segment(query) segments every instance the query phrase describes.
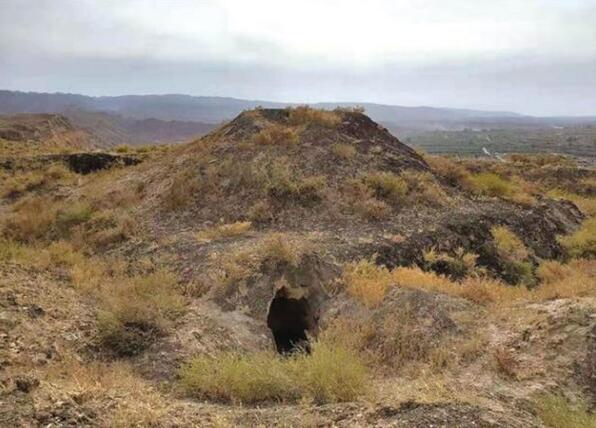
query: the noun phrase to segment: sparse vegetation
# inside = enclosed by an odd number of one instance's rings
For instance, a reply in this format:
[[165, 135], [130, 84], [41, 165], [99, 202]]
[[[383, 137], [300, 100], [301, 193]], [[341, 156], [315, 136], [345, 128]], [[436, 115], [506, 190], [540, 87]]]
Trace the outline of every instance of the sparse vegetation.
[[309, 125], [309, 124], [332, 128], [337, 126], [341, 121], [341, 117], [339, 113], [340, 112], [316, 109], [306, 106], [299, 106], [297, 107], [289, 108], [289, 122], [293, 125]]
[[150, 343], [154, 336], [163, 332], [169, 322], [183, 311], [184, 303], [177, 289], [175, 277], [167, 272], [158, 272], [145, 276], [139, 276], [127, 278], [114, 278], [115, 283], [109, 285], [100, 290], [98, 296], [100, 300], [101, 308], [99, 315], [98, 324], [100, 339], [104, 346], [119, 355], [133, 355], [143, 350]]
[[69, 171], [62, 163], [56, 163], [40, 169], [34, 169], [30, 171], [8, 174], [7, 172], [4, 177], [0, 176], [2, 178], [0, 188], [0, 197], [7, 198], [16, 198], [28, 192], [39, 191], [46, 191], [50, 188], [64, 184], [70, 181], [74, 178], [74, 174]]
[[513, 187], [509, 182], [498, 175], [493, 173], [483, 173], [479, 174], [473, 175], [470, 178], [472, 187], [476, 192], [490, 196], [507, 197], [513, 194]]
[[370, 197], [363, 200], [356, 202], [353, 207], [358, 214], [364, 218], [370, 220], [378, 221], [384, 219], [389, 215], [390, 209], [389, 205], [384, 202], [377, 199], [373, 197]]
[[460, 279], [468, 275], [471, 275], [477, 273], [484, 273], [481, 269], [476, 266], [477, 254], [466, 252], [463, 247], [458, 247], [452, 255], [442, 252], [438, 252], [433, 248], [425, 252], [423, 256], [425, 261], [431, 270], [441, 272], [449, 276], [454, 279]]
[[572, 405], [562, 397], [551, 395], [544, 395], [538, 399], [537, 406], [538, 415], [544, 425], [550, 428], [592, 428], [596, 427], [596, 415], [589, 412], [583, 403]]
[[567, 191], [559, 189], [553, 189], [547, 192], [547, 194], [550, 197], [558, 199], [563, 199], [571, 201], [575, 203], [585, 215], [592, 216], [596, 216], [596, 197], [588, 197], [580, 195]]
[[267, 193], [273, 198], [278, 201], [291, 201], [306, 205], [318, 202], [322, 199], [324, 189], [326, 185], [326, 178], [323, 176], [313, 176], [301, 178], [295, 177], [286, 169], [281, 169], [274, 166], [271, 171], [270, 179], [266, 185]]
[[105, 414], [107, 424], [116, 427], [141, 426], [149, 426], [161, 424], [167, 416], [167, 405], [163, 396], [147, 382], [134, 373], [134, 369], [127, 362], [98, 362], [84, 363], [78, 360], [73, 356], [69, 356], [57, 364], [44, 368], [41, 373], [44, 382], [42, 388], [50, 391], [57, 390], [65, 396], [77, 397], [78, 405], [102, 407], [109, 404], [111, 410]]
[[430, 173], [407, 170], [400, 175], [407, 182], [408, 188], [408, 201], [414, 204], [420, 204], [428, 206], [443, 206], [448, 201], [448, 197]]
[[460, 164], [450, 158], [442, 156], [431, 156], [425, 155], [424, 158], [434, 171], [444, 178], [451, 186], [458, 186], [464, 189], [468, 189], [472, 186], [470, 173]]
[[190, 203], [200, 189], [200, 182], [196, 171], [187, 168], [173, 177], [169, 190], [165, 195], [164, 205], [167, 210], [175, 210], [185, 206]]
[[394, 203], [398, 203], [403, 202], [408, 190], [408, 185], [404, 179], [394, 174], [387, 172], [375, 172], [367, 174], [364, 178], [364, 181], [373, 191], [376, 197], [382, 198]]
[[421, 204], [429, 206], [441, 206], [447, 199], [446, 195], [430, 174], [407, 170], [398, 175], [386, 172], [377, 172], [369, 173], [364, 176], [364, 181], [371, 189], [376, 197], [385, 200], [394, 205], [403, 205], [407, 203], [416, 204]]
[[50, 232], [51, 227], [56, 218], [56, 208], [54, 203], [47, 197], [29, 197], [18, 202], [14, 207], [4, 223], [3, 232], [6, 238], [26, 242], [31, 242], [42, 237]]
[[510, 230], [506, 227], [502, 226], [496, 226], [490, 229], [493, 237], [498, 254], [503, 264], [504, 270], [503, 274], [506, 280], [512, 283], [519, 283], [529, 285], [534, 282], [533, 270], [533, 266], [528, 260], [529, 254], [527, 249], [523, 242]]
[[594, 267], [594, 261], [571, 261], [568, 267], [558, 266], [556, 275], [552, 275], [553, 266], [543, 268], [538, 271], [543, 282], [531, 290], [524, 287], [511, 287], [500, 281], [487, 277], [474, 275], [465, 277], [458, 281], [451, 280], [445, 276], [430, 272], [426, 272], [418, 267], [400, 267], [390, 270], [383, 266], [376, 265], [373, 260], [362, 260], [345, 265], [343, 279], [347, 292], [368, 306], [376, 306], [381, 302], [390, 287], [395, 286], [427, 290], [465, 298], [479, 304], [499, 304], [520, 300], [537, 301], [563, 297], [595, 295], [596, 289], [593, 285]]
[[379, 304], [384, 297], [388, 288], [394, 281], [389, 270], [385, 267], [376, 265], [373, 260], [362, 260], [358, 262], [348, 264], [345, 268], [343, 274], [343, 279], [347, 286], [348, 292], [354, 297], [369, 306], [374, 306]]
[[[488, 172], [471, 175], [466, 181], [470, 183], [469, 185], [473, 192], [484, 195], [507, 199], [525, 206], [531, 206], [535, 203], [535, 199], [519, 184], [515, 185], [510, 181], [495, 173]], [[522, 179], [517, 178], [518, 184]]]
[[503, 258], [513, 261], [526, 259], [528, 256], [528, 250], [522, 241], [509, 229], [503, 226], [496, 226], [491, 229], [491, 233], [494, 239], [499, 255]]
[[338, 143], [332, 146], [332, 152], [339, 158], [348, 160], [352, 159], [356, 156], [357, 152], [356, 148], [352, 144]]
[[[546, 221], [550, 230], [574, 231], [579, 217], [571, 205], [551, 201], [542, 194], [574, 200], [588, 217], [593, 214], [594, 172], [556, 157], [513, 156], [506, 161], [426, 157], [430, 170], [375, 125], [346, 108], [328, 112], [299, 107], [287, 111], [255, 110], [190, 144], [169, 148], [132, 149], [142, 164], [83, 175], [71, 173], [62, 164], [38, 165], [28, 160], [17, 168], [0, 170], [2, 209], [0, 248], [0, 327], [7, 327], [7, 347], [0, 352], [4, 373], [0, 383], [12, 417], [28, 416], [22, 425], [81, 424], [108, 426], [217, 425], [224, 406], [196, 405], [179, 394], [180, 388], [191, 397], [234, 404], [268, 404], [260, 407], [225, 406], [226, 420], [232, 427], [244, 423], [269, 426], [283, 419], [289, 425], [313, 425], [398, 423], [410, 417], [470, 418], [475, 423], [488, 408], [492, 419], [502, 414], [512, 425], [541, 420], [549, 427], [592, 414], [564, 401], [532, 411], [516, 403], [531, 403], [535, 388], [553, 384], [564, 396], [582, 399], [596, 286], [592, 220], [559, 241], [568, 254], [559, 260], [540, 259], [546, 254], [561, 256], [555, 237], [538, 228]], [[273, 296], [300, 301], [300, 317], [287, 309], [288, 327], [307, 327], [312, 352], [280, 356], [268, 350], [273, 347], [266, 330]], [[377, 250], [393, 268], [377, 264], [376, 258], [359, 259]], [[350, 404], [329, 407], [312, 405], [352, 400]], [[171, 371], [190, 355], [195, 355], [176, 374]], [[534, 225], [526, 220], [543, 215]], [[530, 208], [534, 196], [541, 204]]]
[[91, 219], [93, 212], [93, 208], [86, 203], [79, 202], [65, 207], [59, 210], [56, 215], [55, 224], [57, 231], [60, 236], [65, 236], [69, 235], [72, 228], [87, 222]]
[[294, 145], [298, 143], [298, 135], [294, 129], [281, 125], [270, 125], [257, 133], [252, 138], [253, 143], [260, 145], [267, 145], [290, 146]]
[[188, 394], [202, 398], [242, 403], [253, 403], [265, 401], [281, 401], [288, 402], [306, 399], [321, 403], [353, 400], [364, 393], [367, 386], [367, 370], [359, 358], [348, 350], [323, 343], [315, 343], [310, 354], [299, 353], [293, 356], [284, 358], [268, 352], [243, 355], [232, 353], [226, 353], [212, 357], [198, 356], [182, 367], [180, 372], [181, 382]]
[[583, 222], [579, 230], [568, 236], [560, 237], [559, 240], [561, 244], [572, 257], [592, 257], [596, 256], [596, 217], [591, 217]]

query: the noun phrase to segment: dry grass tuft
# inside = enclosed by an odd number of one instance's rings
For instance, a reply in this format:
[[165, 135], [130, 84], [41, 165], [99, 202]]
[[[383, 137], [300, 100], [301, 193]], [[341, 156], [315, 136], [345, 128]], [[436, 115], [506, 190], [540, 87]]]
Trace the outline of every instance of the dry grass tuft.
[[390, 271], [383, 266], [377, 266], [373, 259], [363, 259], [358, 262], [346, 264], [342, 276], [343, 280], [347, 286], [348, 293], [366, 305], [370, 307], [378, 305], [384, 297], [389, 287], [394, 282]]
[[221, 284], [225, 287], [244, 281], [256, 273], [263, 264], [297, 266], [299, 265], [305, 255], [312, 252], [313, 247], [310, 241], [300, 236], [276, 232], [272, 232], [264, 236], [256, 245], [250, 244], [230, 253], [226, 253], [216, 257], [218, 267], [221, 269], [218, 279]]
[[257, 252], [262, 260], [268, 260], [277, 263], [287, 264], [293, 266], [298, 266], [304, 254], [312, 250], [310, 243], [305, 240], [282, 233], [269, 233], [263, 240], [257, 249]]
[[532, 290], [531, 294], [535, 299], [542, 300], [547, 300], [559, 298], [579, 297], [588, 296], [596, 296], [596, 260], [577, 259], [579, 260], [571, 260], [567, 265], [556, 261], [547, 261], [542, 263], [537, 270], [537, 275], [541, 280], [540, 286]]
[[366, 390], [367, 372], [365, 367], [356, 355], [345, 349], [319, 342], [314, 343], [310, 354], [298, 354], [283, 358], [276, 354], [265, 352], [243, 355], [232, 353], [224, 353], [213, 357], [197, 356], [181, 368], [180, 373], [181, 382], [188, 395], [220, 401], [242, 403], [253, 403], [267, 401], [276, 401], [289, 402], [301, 399], [314, 401], [318, 403], [337, 402], [354, 400]]
[[470, 173], [461, 165], [455, 161], [447, 157], [441, 156], [431, 156], [425, 155], [424, 158], [434, 171], [441, 176], [451, 185], [460, 187], [464, 189], [468, 189], [472, 187]]
[[367, 186], [369, 186], [373, 191], [376, 197], [387, 200], [395, 204], [403, 202], [408, 191], [408, 185], [406, 181], [399, 176], [389, 172], [372, 172], [365, 175], [363, 179]]
[[489, 172], [471, 175], [468, 181], [472, 191], [478, 194], [506, 199], [520, 204], [526, 206], [533, 206], [537, 200], [527, 191], [531, 186], [527, 185], [520, 177], [517, 177], [518, 184], [517, 185], [495, 173]]
[[175, 210], [187, 206], [193, 199], [201, 188], [201, 183], [200, 183], [197, 171], [190, 169], [186, 169], [173, 177], [171, 185], [169, 187], [169, 191], [165, 193], [164, 206], [167, 210]]
[[93, 214], [93, 208], [85, 202], [76, 202], [61, 208], [57, 211], [54, 226], [58, 235], [64, 237], [70, 236], [71, 231], [73, 228], [89, 221]]
[[430, 206], [441, 206], [448, 200], [447, 196], [433, 176], [428, 173], [407, 170], [398, 175], [387, 172], [370, 172], [363, 177], [364, 183], [372, 190], [375, 197], [380, 198], [396, 206], [407, 204], [420, 204]]
[[57, 210], [56, 206], [49, 198], [43, 197], [30, 197], [17, 203], [14, 207], [12, 211], [4, 222], [3, 233], [6, 238], [23, 242], [32, 242], [48, 234], [56, 217]]
[[511, 196], [514, 192], [512, 184], [508, 181], [494, 173], [481, 173], [470, 176], [470, 181], [472, 188], [475, 192], [489, 196], [493, 196], [505, 198]]
[[181, 314], [184, 308], [184, 301], [178, 290], [176, 276], [163, 271], [159, 271], [146, 276], [126, 277], [114, 278], [112, 283], [106, 284], [97, 293], [100, 303], [100, 311], [98, 321], [99, 334], [101, 342], [104, 346], [117, 354], [125, 356], [137, 354], [147, 346], [155, 335], [164, 331], [171, 320]]
[[408, 202], [415, 204], [420, 204], [430, 206], [442, 206], [449, 199], [441, 187], [430, 173], [408, 170], [401, 173], [401, 177], [406, 181], [408, 188]]
[[266, 201], [258, 201], [249, 208], [248, 213], [248, 217], [251, 221], [255, 223], [262, 224], [270, 222], [273, 218], [273, 209], [270, 204]]
[[368, 198], [360, 201], [355, 202], [353, 206], [355, 212], [365, 219], [376, 221], [384, 219], [388, 217], [390, 210], [390, 208], [388, 204], [373, 197]]
[[314, 204], [322, 200], [324, 191], [327, 183], [326, 177], [321, 175], [306, 177], [299, 177], [291, 173], [288, 168], [282, 168], [282, 164], [276, 164], [271, 167], [268, 179], [265, 182], [265, 188], [268, 195], [274, 199], [282, 202], [286, 201], [295, 202], [304, 205]]
[[332, 128], [337, 126], [341, 121], [341, 116], [338, 112], [312, 108], [307, 106], [299, 106], [297, 107], [289, 108], [289, 121], [293, 126], [314, 124], [320, 126]]
[[349, 179], [343, 184], [342, 193], [344, 201], [350, 211], [365, 219], [375, 221], [381, 220], [387, 217], [391, 209], [387, 203], [376, 198], [372, 189], [361, 180], [355, 179]]
[[252, 137], [252, 142], [259, 145], [293, 146], [299, 143], [298, 133], [294, 129], [281, 125], [275, 124], [271, 124], [261, 130]]
[[352, 159], [356, 156], [357, 152], [356, 148], [352, 144], [338, 143], [332, 146], [332, 152], [339, 158], [348, 160]]

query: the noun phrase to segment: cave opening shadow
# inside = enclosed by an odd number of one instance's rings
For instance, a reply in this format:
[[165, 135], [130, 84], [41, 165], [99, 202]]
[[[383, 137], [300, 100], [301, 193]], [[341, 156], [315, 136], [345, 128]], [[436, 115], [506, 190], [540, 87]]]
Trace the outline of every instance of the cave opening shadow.
[[315, 319], [312, 308], [307, 299], [303, 298], [297, 299], [286, 297], [286, 294], [282, 288], [276, 294], [270, 305], [267, 317], [267, 324], [272, 332], [278, 353], [285, 355], [299, 351], [310, 353], [310, 348], [308, 332], [313, 332], [315, 325]]

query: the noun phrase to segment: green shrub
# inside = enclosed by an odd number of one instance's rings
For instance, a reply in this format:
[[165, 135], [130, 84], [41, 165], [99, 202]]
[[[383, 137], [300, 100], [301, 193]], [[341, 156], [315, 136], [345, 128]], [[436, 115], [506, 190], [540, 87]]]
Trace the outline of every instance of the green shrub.
[[551, 428], [592, 428], [596, 427], [596, 415], [588, 412], [587, 408], [583, 405], [573, 406], [568, 403], [564, 398], [553, 396], [545, 396], [540, 398], [537, 404], [537, 412], [539, 417], [545, 426]]
[[77, 203], [64, 209], [58, 211], [55, 222], [56, 229], [60, 235], [67, 235], [73, 227], [84, 223], [90, 220], [94, 211], [87, 203]]
[[267, 401], [295, 401], [299, 399], [309, 399], [321, 403], [353, 400], [364, 392], [367, 379], [367, 370], [358, 357], [344, 348], [336, 347], [319, 342], [314, 344], [311, 354], [300, 353], [287, 357], [281, 357], [275, 353], [263, 352], [243, 355], [232, 353], [224, 353], [213, 356], [200, 355], [194, 358], [180, 369], [181, 384], [188, 394], [196, 397], [231, 402], [251, 403]]
[[591, 217], [583, 222], [580, 228], [574, 233], [568, 236], [560, 237], [559, 241], [571, 257], [592, 257], [596, 256], [596, 217]]
[[505, 226], [494, 226], [491, 230], [497, 252], [503, 264], [503, 276], [505, 280], [511, 283], [530, 285], [534, 283], [536, 279], [534, 278], [533, 265], [526, 259], [530, 256], [528, 250], [522, 240], [514, 233]]
[[490, 196], [505, 197], [512, 195], [514, 193], [512, 184], [498, 175], [493, 173], [482, 173], [473, 175], [468, 179], [473, 190], [478, 193]]
[[526, 259], [528, 256], [528, 251], [525, 245], [518, 236], [506, 227], [504, 226], [496, 226], [490, 229], [499, 255], [500, 256], [505, 259], [512, 260], [512, 261]]
[[408, 188], [407, 182], [402, 178], [392, 173], [386, 172], [372, 172], [374, 173], [369, 173], [364, 177], [364, 181], [373, 191], [376, 197], [388, 200], [394, 203], [401, 202], [405, 198]]

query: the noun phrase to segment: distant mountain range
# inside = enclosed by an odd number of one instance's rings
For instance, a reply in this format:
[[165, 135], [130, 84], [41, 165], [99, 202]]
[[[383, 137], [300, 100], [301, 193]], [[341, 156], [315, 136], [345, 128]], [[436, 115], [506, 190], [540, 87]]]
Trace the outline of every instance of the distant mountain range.
[[[202, 135], [221, 123], [234, 117], [243, 110], [258, 107], [278, 108], [296, 104], [230, 98], [181, 95], [134, 95], [93, 97], [84, 95], [60, 93], [41, 93], [0, 90], [0, 114], [33, 113], [59, 113], [68, 117], [74, 125], [89, 130], [96, 130], [95, 135], [116, 136], [116, 141], [127, 141], [133, 144], [140, 142], [158, 142], [186, 140], [192, 137]], [[330, 108], [361, 105], [372, 119], [383, 124], [396, 133], [404, 131], [457, 130], [468, 128], [503, 128], [564, 126], [585, 123], [596, 123], [596, 117], [579, 118], [573, 117], [540, 118], [504, 111], [489, 111], [428, 107], [410, 107], [369, 103], [325, 103], [310, 104], [315, 107]]]

